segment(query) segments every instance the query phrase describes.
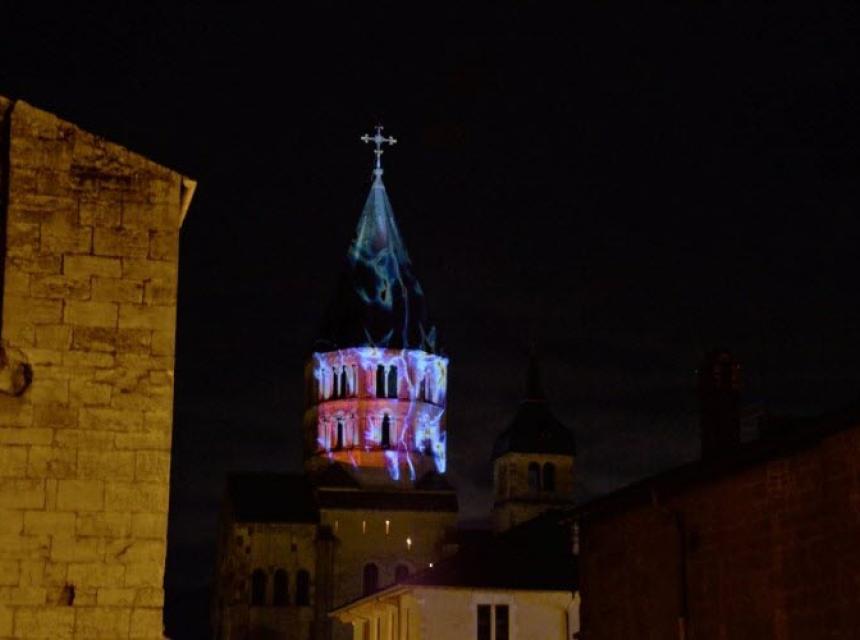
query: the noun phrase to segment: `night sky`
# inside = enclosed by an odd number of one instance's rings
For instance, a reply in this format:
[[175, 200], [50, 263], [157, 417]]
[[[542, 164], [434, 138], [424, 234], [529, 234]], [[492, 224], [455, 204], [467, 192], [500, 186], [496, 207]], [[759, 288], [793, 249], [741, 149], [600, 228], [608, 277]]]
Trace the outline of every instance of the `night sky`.
[[435, 3], [401, 16], [388, 11], [349, 11], [331, 5], [312, 13], [228, 9], [137, 6], [42, 8], [0, 3], [0, 93], [44, 108], [200, 181], [181, 235], [180, 288], [168, 576], [168, 631], [189, 638], [205, 628], [205, 586], [210, 579], [219, 499], [227, 470], [300, 470], [302, 372], [370, 185], [373, 154], [358, 138], [380, 120], [400, 142], [384, 156], [388, 193], [451, 366], [448, 419], [450, 478], [459, 489], [464, 521], [476, 522], [489, 511], [491, 441], [508, 423], [522, 395], [529, 344], [535, 343], [542, 358], [546, 390], [557, 415], [577, 435], [580, 497], [586, 499], [699, 455], [693, 373], [706, 348], [728, 346], [743, 364], [747, 404], [774, 412], [808, 414], [836, 408], [858, 399], [860, 339], [856, 276], [859, 272], [858, 20], [848, 7], [797, 14], [706, 9], [653, 13], [599, 10], [570, 17], [542, 15], [525, 3], [500, 5], [483, 15], [437, 14]]

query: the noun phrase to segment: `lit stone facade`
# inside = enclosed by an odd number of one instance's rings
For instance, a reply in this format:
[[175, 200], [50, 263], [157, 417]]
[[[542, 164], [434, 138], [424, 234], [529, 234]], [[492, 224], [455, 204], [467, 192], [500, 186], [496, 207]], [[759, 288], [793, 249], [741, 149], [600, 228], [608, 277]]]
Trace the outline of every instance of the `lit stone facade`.
[[2, 299], [2, 372], [0, 376], [0, 637], [65, 639], [70, 638], [162, 638], [163, 585], [168, 507], [179, 229], [193, 192], [193, 181], [24, 103], [0, 99], [0, 213], [6, 237]]

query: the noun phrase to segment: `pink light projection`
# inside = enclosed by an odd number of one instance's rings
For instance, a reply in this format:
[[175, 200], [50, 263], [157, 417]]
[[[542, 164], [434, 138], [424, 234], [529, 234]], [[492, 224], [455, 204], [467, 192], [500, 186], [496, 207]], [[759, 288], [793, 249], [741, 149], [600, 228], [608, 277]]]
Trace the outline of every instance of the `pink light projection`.
[[446, 469], [445, 409], [448, 361], [445, 357], [414, 349], [388, 349], [364, 346], [313, 354], [306, 371], [309, 384], [309, 428], [316, 428], [316, 438], [313, 455], [357, 467], [385, 467], [391, 479], [397, 481], [404, 469], [414, 481], [416, 473], [416, 460], [431, 458], [438, 473], [444, 473]]

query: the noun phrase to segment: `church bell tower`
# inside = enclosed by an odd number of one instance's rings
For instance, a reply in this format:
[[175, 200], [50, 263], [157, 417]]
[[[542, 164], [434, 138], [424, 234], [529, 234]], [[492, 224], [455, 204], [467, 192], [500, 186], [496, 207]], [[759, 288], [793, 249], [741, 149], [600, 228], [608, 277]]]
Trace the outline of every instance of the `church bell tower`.
[[376, 157], [372, 183], [353, 240], [349, 248], [337, 294], [325, 318], [323, 331], [305, 368], [307, 402], [304, 421], [306, 470], [314, 476], [337, 474], [343, 480], [345, 471], [357, 485], [408, 488], [446, 470], [445, 412], [448, 360], [438, 352], [435, 329], [428, 324], [425, 299], [400, 235], [382, 177], [383, 146], [396, 144], [395, 138], [383, 136], [381, 125], [373, 136], [363, 135], [362, 141], [373, 144]]

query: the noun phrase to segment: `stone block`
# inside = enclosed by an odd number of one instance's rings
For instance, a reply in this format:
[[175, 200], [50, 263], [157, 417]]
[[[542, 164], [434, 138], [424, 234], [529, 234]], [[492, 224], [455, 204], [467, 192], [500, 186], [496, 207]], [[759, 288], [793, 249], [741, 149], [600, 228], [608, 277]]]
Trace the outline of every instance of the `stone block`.
[[132, 587], [154, 587], [161, 588], [163, 584], [164, 573], [163, 572], [163, 565], [149, 562], [142, 563], [130, 563], [126, 565], [125, 582], [125, 586]]
[[80, 300], [88, 300], [91, 295], [91, 290], [89, 278], [50, 274], [35, 274], [30, 277], [30, 292], [32, 296], [39, 298], [69, 299]]
[[[97, 604], [100, 606], [119, 606], [130, 607], [134, 605], [138, 589], [125, 587], [99, 587], [97, 594]], [[124, 573], [125, 567], [120, 565]]]
[[45, 586], [45, 571], [46, 561], [42, 559], [37, 560], [24, 560], [20, 562], [20, 586]]
[[117, 433], [114, 442], [116, 449], [158, 450], [169, 450], [171, 442], [171, 434], [168, 432], [149, 432], [131, 433]]
[[70, 381], [70, 386], [69, 390], [71, 403], [81, 406], [100, 406], [109, 405], [112, 388], [110, 384], [101, 384], [88, 381], [84, 379], [72, 378]]
[[34, 446], [30, 448], [27, 471], [27, 475], [32, 478], [73, 478], [76, 474], [77, 453], [74, 449], [48, 446]]
[[8, 219], [10, 223], [51, 224], [75, 219], [77, 212], [77, 203], [74, 198], [32, 194], [15, 194], [10, 197], [8, 208]]
[[14, 608], [0, 604], [0, 637], [11, 637], [13, 634], [13, 618]]
[[0, 428], [0, 446], [5, 445], [50, 444], [53, 438], [53, 431], [49, 429], [23, 428]]
[[141, 259], [130, 258], [122, 260], [122, 277], [135, 280], [154, 280], [166, 282], [173, 282], [177, 280], [177, 264], [173, 262]]
[[118, 202], [113, 202], [109, 200], [100, 200], [82, 199], [79, 204], [79, 224], [97, 227], [116, 227], [120, 225], [121, 221], [121, 204]]
[[98, 430], [67, 429], [58, 431], [54, 434], [53, 441], [57, 447], [76, 449], [83, 447], [102, 449], [107, 449], [112, 448], [116, 432]]
[[47, 324], [35, 326], [35, 332], [36, 346], [39, 348], [61, 350], [67, 350], [71, 345], [72, 329], [69, 325], [55, 324]]
[[100, 479], [133, 480], [135, 472], [135, 458], [133, 452], [123, 451], [99, 451], [80, 449], [78, 453], [78, 477], [86, 479]]
[[27, 511], [24, 515], [24, 534], [33, 535], [43, 534], [48, 535], [65, 534], [74, 531], [76, 515], [71, 512], [41, 511]]
[[16, 638], [56, 640], [70, 640], [74, 639], [75, 609], [68, 607], [51, 607], [25, 608], [16, 609], [14, 628], [14, 634]]
[[50, 559], [55, 562], [77, 562], [81, 563], [88, 562], [101, 562], [104, 557], [104, 542], [101, 538], [79, 537], [72, 534], [66, 535], [53, 535], [51, 540]]
[[106, 548], [106, 556], [112, 560], [125, 564], [130, 564], [150, 562], [157, 564], [163, 564], [166, 556], [165, 540], [147, 540], [121, 539], [109, 541]]
[[37, 587], [5, 586], [0, 588], [0, 604], [13, 605], [41, 605], [45, 603], [46, 589], [43, 587]]
[[145, 481], [161, 482], [166, 483], [169, 481], [170, 469], [170, 453], [166, 451], [140, 451], [136, 453], [135, 479]]
[[7, 255], [14, 256], [31, 257], [39, 254], [40, 240], [40, 228], [38, 224], [25, 223], [19, 222], [9, 222], [7, 225]]
[[82, 350], [71, 350], [64, 353], [63, 363], [66, 367], [79, 369], [100, 368], [112, 368], [115, 364], [115, 359], [113, 354], [100, 352], [93, 352]]
[[76, 586], [91, 587], [113, 587], [122, 586], [124, 582], [125, 568], [123, 564], [100, 562], [91, 562], [81, 563], [69, 562], [68, 567], [67, 580]]
[[164, 590], [161, 588], [148, 587], [138, 588], [135, 600], [135, 605], [139, 607], [162, 607], [164, 602]]
[[132, 614], [131, 623], [131, 633], [130, 638], [134, 640], [155, 640], [163, 637], [163, 629], [161, 608], [135, 608]]
[[117, 278], [122, 276], [122, 264], [121, 260], [117, 258], [82, 255], [68, 255], [64, 256], [62, 266], [64, 275], [71, 277], [82, 277], [99, 276], [111, 278]]
[[174, 261], [178, 259], [179, 239], [179, 235], [177, 231], [154, 231], [150, 233], [149, 259], [155, 260]]
[[[28, 274], [62, 274], [63, 257], [58, 255], [39, 255], [30, 257], [14, 256], [7, 256], [7, 267], [11, 267], [21, 272]], [[8, 293], [16, 293], [12, 291]]]
[[30, 365], [35, 368], [48, 367], [57, 367], [63, 363], [62, 351], [46, 349], [32, 348], [28, 348], [26, 351], [27, 360]]
[[127, 638], [130, 632], [131, 608], [117, 607], [94, 607], [92, 608], [81, 608], [77, 610], [77, 618], [75, 628], [75, 638], [90, 640], [115, 640], [119, 638]]
[[151, 345], [152, 355], [172, 356], [175, 352], [175, 330], [169, 330], [165, 331], [152, 331]]
[[23, 529], [23, 511], [19, 510], [0, 508], [0, 535], [13, 534], [19, 534]]
[[34, 560], [44, 558], [48, 556], [50, 545], [50, 538], [47, 536], [26, 536], [18, 534], [2, 534], [0, 537], [0, 559], [26, 560], [30, 559]]
[[23, 446], [2, 446], [0, 449], [0, 477], [21, 477], [26, 476], [26, 471], [27, 447]]
[[113, 303], [85, 301], [78, 301], [68, 300], [65, 307], [64, 322], [75, 325], [94, 327], [117, 327], [118, 308], [117, 304]]
[[84, 407], [80, 409], [79, 424], [82, 429], [88, 429], [123, 431], [140, 431], [143, 427], [143, 413], [139, 411], [130, 411], [110, 408], [92, 407]]
[[62, 510], [79, 511], [98, 511], [104, 509], [104, 483], [100, 480], [61, 479], [58, 484], [57, 507]]
[[4, 281], [4, 289], [7, 293], [15, 295], [28, 295], [30, 291], [30, 280], [31, 276], [29, 273], [16, 269], [10, 265], [6, 270]]
[[44, 480], [28, 478], [0, 478], [0, 508], [15, 509], [40, 509], [44, 507], [45, 501], [45, 493]]
[[119, 328], [146, 329], [157, 331], [175, 331], [176, 311], [174, 307], [125, 304], [120, 304], [119, 313]]
[[4, 394], [0, 394], [0, 426], [5, 427], [18, 426], [22, 427], [32, 425], [34, 416], [33, 405], [20, 398], [13, 397]]
[[120, 257], [147, 257], [149, 250], [149, 233], [146, 229], [118, 227], [119, 228], [96, 228], [94, 238], [94, 253], [98, 255]]
[[78, 424], [78, 408], [60, 405], [36, 405], [34, 408], [34, 419], [33, 424], [35, 427], [56, 428], [75, 428]]
[[155, 203], [143, 202], [123, 202], [122, 222], [124, 226], [153, 230], [163, 230], [172, 231], [178, 229], [179, 225], [178, 218], [178, 197], [176, 203], [160, 202]]
[[123, 279], [94, 277], [92, 283], [92, 297], [93, 301], [136, 303], [141, 303], [143, 299], [144, 289], [143, 283], [138, 281]]
[[0, 560], [0, 587], [5, 586], [18, 586], [20, 582], [20, 563], [16, 560]]
[[26, 393], [30, 400], [37, 404], [67, 404], [69, 399], [69, 384], [68, 380], [47, 378], [42, 375], [35, 375], [30, 387]]
[[176, 283], [158, 282], [150, 282], [146, 284], [144, 296], [144, 303], [148, 305], [159, 306], [175, 306], [177, 301], [177, 288]]
[[132, 513], [112, 512], [95, 512], [91, 513], [80, 513], [77, 517], [75, 531], [77, 535], [117, 538], [128, 536], [133, 530]]
[[136, 538], [151, 539], [163, 539], [167, 531], [167, 517], [165, 513], [160, 512], [158, 513], [135, 513], [132, 517], [132, 530], [133, 534]]
[[54, 562], [47, 560], [44, 565], [43, 582], [46, 585], [61, 586], [67, 584], [67, 568], [68, 564], [64, 562]]
[[107, 481], [105, 487], [105, 501], [106, 509], [110, 511], [153, 512], [166, 511], [168, 503], [168, 488], [166, 484], [137, 482], [117, 482]]
[[40, 253], [45, 254], [63, 254], [67, 253], [86, 254], [91, 252], [93, 244], [93, 227], [85, 227], [72, 224], [53, 223], [41, 225], [41, 234]]
[[64, 303], [60, 300], [46, 299], [9, 295], [4, 295], [4, 325], [8, 323], [13, 324], [19, 323], [34, 324], [59, 324], [62, 320], [62, 308]]

